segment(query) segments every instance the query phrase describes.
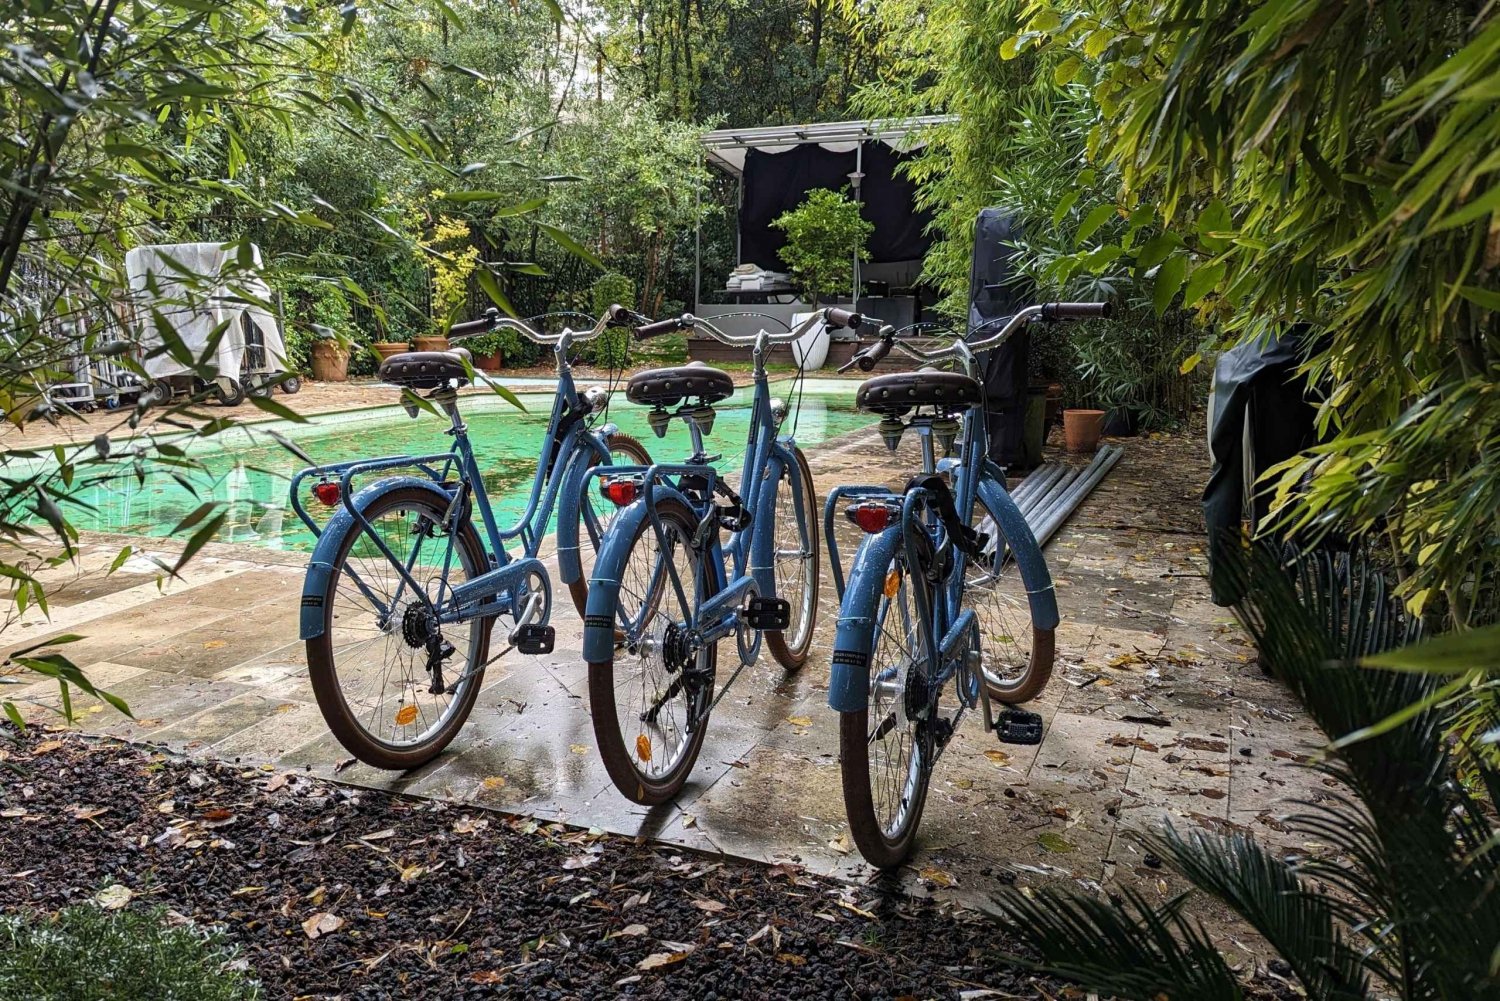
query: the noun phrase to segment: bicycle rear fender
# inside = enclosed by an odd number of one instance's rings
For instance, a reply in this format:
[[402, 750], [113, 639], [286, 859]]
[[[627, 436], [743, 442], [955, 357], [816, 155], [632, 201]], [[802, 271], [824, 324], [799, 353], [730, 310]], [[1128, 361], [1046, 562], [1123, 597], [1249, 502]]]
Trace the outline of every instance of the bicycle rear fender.
[[833, 710], [840, 712], [862, 711], [867, 707], [869, 692], [869, 661], [876, 630], [876, 616], [891, 562], [901, 544], [902, 533], [899, 523], [878, 534], [865, 536], [855, 553], [840, 608], [831, 663], [828, 703]]
[[[325, 624], [324, 602], [328, 582], [333, 570], [333, 562], [347, 532], [362, 530], [348, 507], [340, 505], [325, 527], [310, 558], [302, 592], [299, 637], [303, 641], [323, 636]], [[359, 490], [349, 502], [354, 508], [363, 511], [374, 501], [393, 489], [414, 488], [431, 492], [438, 503], [446, 507], [452, 496], [429, 477], [401, 476], [381, 479]]]
[[[616, 516], [601, 544], [590, 581], [585, 612], [582, 649], [584, 661], [589, 664], [610, 661], [614, 655], [616, 616], [621, 577], [638, 529], [649, 516], [645, 498], [639, 498]], [[691, 511], [694, 507], [680, 491], [664, 483], [657, 483], [652, 490], [654, 499], [671, 498], [679, 501]]]
[[1040, 629], [1055, 629], [1060, 620], [1055, 591], [1048, 568], [1032, 531], [1010, 494], [989, 478], [984, 478], [979, 485], [979, 496], [999, 523], [1007, 544], [1019, 570], [1027, 592], [1033, 626]]

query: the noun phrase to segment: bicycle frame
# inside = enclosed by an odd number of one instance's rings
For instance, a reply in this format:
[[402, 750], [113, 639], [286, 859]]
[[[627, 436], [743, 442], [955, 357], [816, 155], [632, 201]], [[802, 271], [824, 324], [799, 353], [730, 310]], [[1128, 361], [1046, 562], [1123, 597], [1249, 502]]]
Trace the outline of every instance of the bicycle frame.
[[[367, 536], [401, 576], [395, 595], [386, 603], [347, 565], [343, 570], [380, 616], [387, 615], [405, 599], [418, 599], [445, 625], [500, 614], [518, 614], [526, 601], [526, 619], [537, 614], [526, 581], [536, 579], [544, 592], [534, 597], [550, 607], [550, 580], [537, 554], [555, 510], [576, 510], [581, 500], [581, 470], [596, 460], [607, 464], [612, 423], [593, 430], [582, 422], [585, 415], [566, 355], [572, 342], [566, 332], [554, 344], [559, 382], [526, 507], [514, 525], [503, 528], [497, 523], [453, 389], [439, 389], [429, 396], [450, 418], [451, 450], [424, 456], [396, 456], [307, 467], [295, 475], [290, 483], [291, 507], [319, 540], [309, 564], [301, 617], [301, 637], [308, 640], [322, 634], [324, 617], [321, 599], [338, 547], [347, 531], [356, 530]], [[419, 545], [405, 561], [398, 558], [363, 513], [371, 501], [398, 485], [434, 491], [436, 500], [443, 505], [448, 532], [435, 599], [414, 574]], [[456, 586], [449, 585], [456, 529], [460, 519], [470, 519], [477, 508], [486, 548], [484, 571]], [[323, 483], [337, 477], [341, 509], [322, 527], [301, 502], [301, 483], [314, 475]], [[360, 475], [402, 468], [414, 469], [424, 474], [382, 479], [354, 492], [353, 480]], [[559, 551], [565, 584], [579, 573], [577, 539], [573, 539], [567, 555]], [[519, 554], [513, 556], [507, 544], [520, 540]], [[417, 417], [418, 406], [408, 403], [408, 413]]]
[[[919, 567], [916, 532], [927, 534], [935, 547], [949, 545], [934, 514], [926, 510], [924, 491], [896, 492], [882, 485], [853, 485], [834, 488], [824, 504], [824, 529], [840, 608], [828, 702], [835, 711], [863, 711], [868, 703], [869, 655], [883, 613], [881, 588], [862, 585], [848, 602], [844, 599], [857, 578], [868, 581], [883, 579], [899, 545], [905, 544], [909, 568]], [[1005, 472], [988, 458], [988, 436], [981, 409], [972, 407], [963, 416], [957, 457], [937, 460], [932, 428], [918, 418], [909, 429], [920, 435], [924, 474], [946, 474], [961, 521], [970, 522], [976, 500], [982, 500], [999, 523], [1009, 550], [997, 547], [994, 560], [1014, 559], [1026, 585], [1034, 622], [1049, 629], [1059, 622], [1055, 594], [1044, 560], [1024, 517], [1006, 489]], [[921, 607], [929, 684], [934, 690], [952, 678], [963, 665], [959, 655], [963, 643], [977, 628], [973, 611], [961, 609], [967, 555], [952, 546], [953, 565], [932, 608]], [[847, 587], [834, 532], [835, 514], [846, 499], [878, 499], [900, 507], [900, 519], [880, 533], [865, 538], [856, 552]], [[975, 357], [961, 343], [955, 356], [963, 359], [969, 375], [975, 374]], [[927, 600], [918, 588], [919, 606]]]
[[[739, 610], [748, 598], [774, 593], [772, 516], [775, 486], [784, 471], [790, 471], [790, 485], [800, 526], [816, 515], [804, 509], [801, 467], [793, 458], [794, 436], [778, 434], [780, 422], [773, 413], [765, 360], [773, 341], [764, 331], [755, 337], [753, 387], [746, 451], [741, 468], [741, 507], [751, 515], [750, 524], [721, 541], [717, 531], [710, 534], [702, 556], [716, 586], [713, 596], [697, 604], [674, 566], [668, 564], [668, 581], [690, 618], [684, 625], [701, 647], [715, 643], [739, 629]], [[659, 546], [666, 546], [665, 530], [656, 509], [661, 497], [672, 497], [689, 507], [700, 519], [712, 515], [714, 491], [721, 478], [704, 447], [702, 428], [681, 410], [689, 426], [693, 453], [685, 463], [589, 470], [584, 480], [601, 475], [641, 477], [642, 495], [618, 516], [601, 550], [596, 569], [621, 563], [642, 518], [649, 520]], [[591, 662], [605, 659], [612, 652], [614, 622], [585, 615], [584, 657]], [[597, 586], [616, 608], [620, 581], [597, 578], [589, 583], [591, 596]], [[759, 657], [760, 633], [740, 650], [742, 664], [751, 664]], [[639, 622], [623, 622], [626, 632], [639, 627]]]

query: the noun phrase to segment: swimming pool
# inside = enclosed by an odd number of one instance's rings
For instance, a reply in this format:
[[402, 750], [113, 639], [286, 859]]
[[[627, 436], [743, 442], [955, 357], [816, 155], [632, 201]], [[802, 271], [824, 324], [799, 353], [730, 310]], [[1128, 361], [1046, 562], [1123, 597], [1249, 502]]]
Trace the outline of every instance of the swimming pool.
[[[78, 530], [162, 537], [202, 503], [213, 500], [230, 513], [215, 539], [292, 551], [310, 551], [315, 538], [287, 506], [287, 484], [302, 464], [264, 432], [273, 428], [321, 463], [404, 454], [430, 454], [448, 449], [447, 422], [424, 412], [413, 420], [398, 406], [313, 416], [307, 424], [277, 421], [236, 428], [208, 438], [184, 438], [178, 445], [202, 468], [169, 470], [150, 464], [143, 484], [130, 474], [129, 459], [81, 468], [79, 485], [65, 511]], [[526, 392], [517, 395], [527, 410], [520, 411], [495, 395], [462, 396], [460, 405], [500, 526], [511, 526], [524, 511], [554, 395]], [[854, 410], [852, 381], [809, 381], [799, 401], [790, 382], [773, 383], [772, 390], [794, 406], [784, 430], [796, 423], [796, 438], [804, 449], [870, 424], [874, 418]], [[659, 461], [681, 461], [691, 451], [684, 423], [673, 421], [665, 439], [655, 439], [646, 422], [647, 409], [628, 404], [617, 391], [612, 400], [607, 419], [642, 442]], [[747, 386], [716, 407], [718, 415], [707, 447], [725, 453], [720, 468], [736, 473], [742, 460], [751, 393]]]

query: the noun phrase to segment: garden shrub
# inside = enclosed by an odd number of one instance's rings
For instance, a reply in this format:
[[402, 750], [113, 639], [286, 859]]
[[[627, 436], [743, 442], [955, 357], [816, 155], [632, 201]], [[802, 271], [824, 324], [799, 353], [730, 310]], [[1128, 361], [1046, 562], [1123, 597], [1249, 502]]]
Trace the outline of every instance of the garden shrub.
[[262, 996], [257, 984], [236, 966], [237, 952], [220, 933], [184, 924], [169, 924], [165, 909], [107, 911], [91, 904], [68, 907], [51, 916], [30, 912], [0, 916], [0, 997], [38, 1001], [252, 1001]]
[[[637, 309], [636, 288], [634, 282], [627, 276], [616, 273], [606, 273], [596, 280], [591, 289], [591, 312], [597, 318], [603, 316], [610, 306], [616, 304], [632, 309]], [[619, 368], [624, 366], [628, 358], [631, 335], [629, 329], [617, 328], [606, 331], [600, 338], [584, 346], [584, 356], [594, 364], [608, 368]]]

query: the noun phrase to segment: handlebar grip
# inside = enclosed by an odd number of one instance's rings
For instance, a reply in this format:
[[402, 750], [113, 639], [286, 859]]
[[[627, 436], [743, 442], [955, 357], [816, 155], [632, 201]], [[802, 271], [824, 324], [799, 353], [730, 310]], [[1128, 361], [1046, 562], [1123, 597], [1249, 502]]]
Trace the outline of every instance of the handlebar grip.
[[1040, 317], [1045, 320], [1087, 319], [1109, 317], [1112, 313], [1112, 304], [1108, 302], [1097, 303], [1056, 302], [1043, 305]]
[[889, 339], [882, 338], [868, 349], [860, 354], [858, 361], [859, 368], [863, 371], [869, 372], [883, 359], [887, 356], [893, 342]]
[[636, 337], [641, 340], [677, 331], [683, 327], [682, 318], [671, 318], [638, 326], [635, 329]]
[[449, 339], [453, 339], [485, 333], [491, 330], [500, 319], [500, 314], [497, 308], [489, 307], [480, 319], [450, 325], [447, 335]]
[[824, 318], [826, 325], [832, 328], [843, 328], [856, 329], [863, 324], [864, 319], [858, 312], [831, 307], [824, 310]]

